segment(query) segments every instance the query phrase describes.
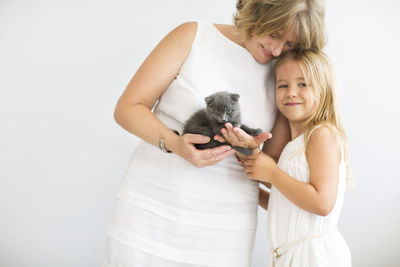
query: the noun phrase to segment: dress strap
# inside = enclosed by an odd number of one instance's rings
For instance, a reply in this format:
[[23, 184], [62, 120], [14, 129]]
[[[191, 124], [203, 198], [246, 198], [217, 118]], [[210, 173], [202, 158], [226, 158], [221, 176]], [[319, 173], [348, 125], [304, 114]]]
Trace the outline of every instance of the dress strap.
[[[311, 130], [309, 135], [308, 136], [308, 140], [307, 140], [308, 142], [310, 138], [314, 130], [315, 130], [321, 127], [321, 126], [325, 126], [323, 124], [319, 124], [312, 129]], [[329, 127], [331, 129], [335, 132], [337, 136], [339, 136], [339, 132], [335, 129], [337, 128]], [[342, 148], [342, 143], [340, 139], [339, 138], [340, 145]]]
[[323, 124], [319, 124], [312, 129], [311, 130], [308, 136], [308, 140], [307, 140], [308, 142], [310, 138], [314, 130], [315, 130], [321, 127], [322, 125]]

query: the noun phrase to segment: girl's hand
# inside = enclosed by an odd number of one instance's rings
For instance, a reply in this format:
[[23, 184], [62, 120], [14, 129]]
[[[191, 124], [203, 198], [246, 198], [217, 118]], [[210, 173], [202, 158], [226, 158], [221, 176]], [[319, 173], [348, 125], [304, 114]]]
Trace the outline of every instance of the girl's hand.
[[278, 167], [277, 166], [276, 162], [269, 156], [264, 153], [260, 153], [256, 158], [243, 160], [244, 170], [246, 173], [248, 178], [252, 179], [253, 180], [257, 180], [263, 182], [272, 183], [272, 177], [273, 170]]
[[[263, 132], [256, 136], [252, 136], [246, 133], [245, 131], [238, 127], [234, 127], [229, 123], [225, 123], [226, 130], [224, 127], [221, 131], [223, 137], [217, 135], [213, 138], [220, 142], [227, 142], [234, 146], [244, 147], [245, 148], [249, 148], [253, 150], [253, 154], [248, 157], [252, 158], [256, 157], [259, 152], [259, 147], [263, 142], [272, 137], [271, 133], [267, 132]], [[242, 154], [239, 158], [245, 158]]]
[[206, 136], [195, 134], [183, 134], [185, 135], [179, 136], [178, 147], [177, 151], [174, 152], [191, 163], [196, 167], [203, 167], [213, 165], [220, 161], [224, 159], [235, 152], [230, 146], [226, 145], [209, 149], [199, 150], [193, 144], [204, 144], [209, 142], [210, 138]]

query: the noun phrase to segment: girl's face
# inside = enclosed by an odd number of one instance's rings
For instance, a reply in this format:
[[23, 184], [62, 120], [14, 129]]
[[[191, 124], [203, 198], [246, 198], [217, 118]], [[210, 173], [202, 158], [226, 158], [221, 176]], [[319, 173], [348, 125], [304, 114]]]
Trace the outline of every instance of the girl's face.
[[261, 64], [265, 64], [269, 62], [273, 59], [277, 57], [282, 53], [292, 49], [295, 47], [295, 35], [293, 30], [292, 30], [283, 35], [282, 32], [275, 32], [271, 34], [261, 37], [253, 36], [244, 42], [244, 46], [250, 53], [254, 57], [257, 62]]
[[305, 82], [307, 80], [298, 64], [292, 60], [288, 60], [276, 69], [276, 99], [278, 107], [282, 114], [292, 123], [303, 123], [313, 115], [316, 109], [316, 98], [312, 88]]

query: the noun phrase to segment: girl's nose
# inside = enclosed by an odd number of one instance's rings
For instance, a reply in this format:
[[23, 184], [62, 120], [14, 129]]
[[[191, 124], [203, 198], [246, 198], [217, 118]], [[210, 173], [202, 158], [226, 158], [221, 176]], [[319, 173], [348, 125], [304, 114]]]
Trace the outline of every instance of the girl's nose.
[[287, 92], [287, 98], [295, 98], [297, 95], [296, 87], [295, 89], [293, 86], [289, 86]]

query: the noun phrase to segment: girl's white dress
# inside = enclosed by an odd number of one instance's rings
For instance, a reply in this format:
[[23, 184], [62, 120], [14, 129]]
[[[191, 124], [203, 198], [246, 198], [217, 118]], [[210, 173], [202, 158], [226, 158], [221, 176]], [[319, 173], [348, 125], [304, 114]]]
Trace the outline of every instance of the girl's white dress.
[[[202, 267], [206, 266], [225, 267], [249, 267], [251, 259], [257, 221], [258, 191], [258, 184], [246, 178], [242, 167], [233, 155], [213, 166], [197, 168], [177, 155], [164, 153], [154, 146], [140, 141], [134, 152], [118, 192], [108, 236], [106, 267]], [[271, 65], [262, 65], [256, 62], [246, 49], [229, 40], [216, 29], [214, 25], [199, 23], [191, 52], [176, 78], [162, 96], [153, 112], [169, 128], [182, 132], [184, 122], [197, 110], [205, 107], [204, 98], [212, 93], [225, 90], [241, 94], [239, 101], [242, 111], [242, 122], [252, 127], [270, 131], [275, 121], [277, 110], [275, 102], [275, 92]]]
[[[345, 241], [339, 232], [337, 226], [339, 217], [342, 207], [346, 186], [346, 167], [342, 156], [339, 173], [338, 190], [335, 205], [331, 213], [324, 217], [311, 213], [300, 208], [288, 200], [279, 190], [272, 186], [269, 201], [267, 219], [267, 230], [269, 241], [271, 248], [271, 260], [269, 266], [314, 267], [346, 267], [351, 266], [351, 257], [349, 249]], [[284, 149], [278, 162], [278, 166], [292, 177], [303, 182], [309, 182], [309, 169], [305, 154], [304, 143], [304, 133], [288, 143]]]

